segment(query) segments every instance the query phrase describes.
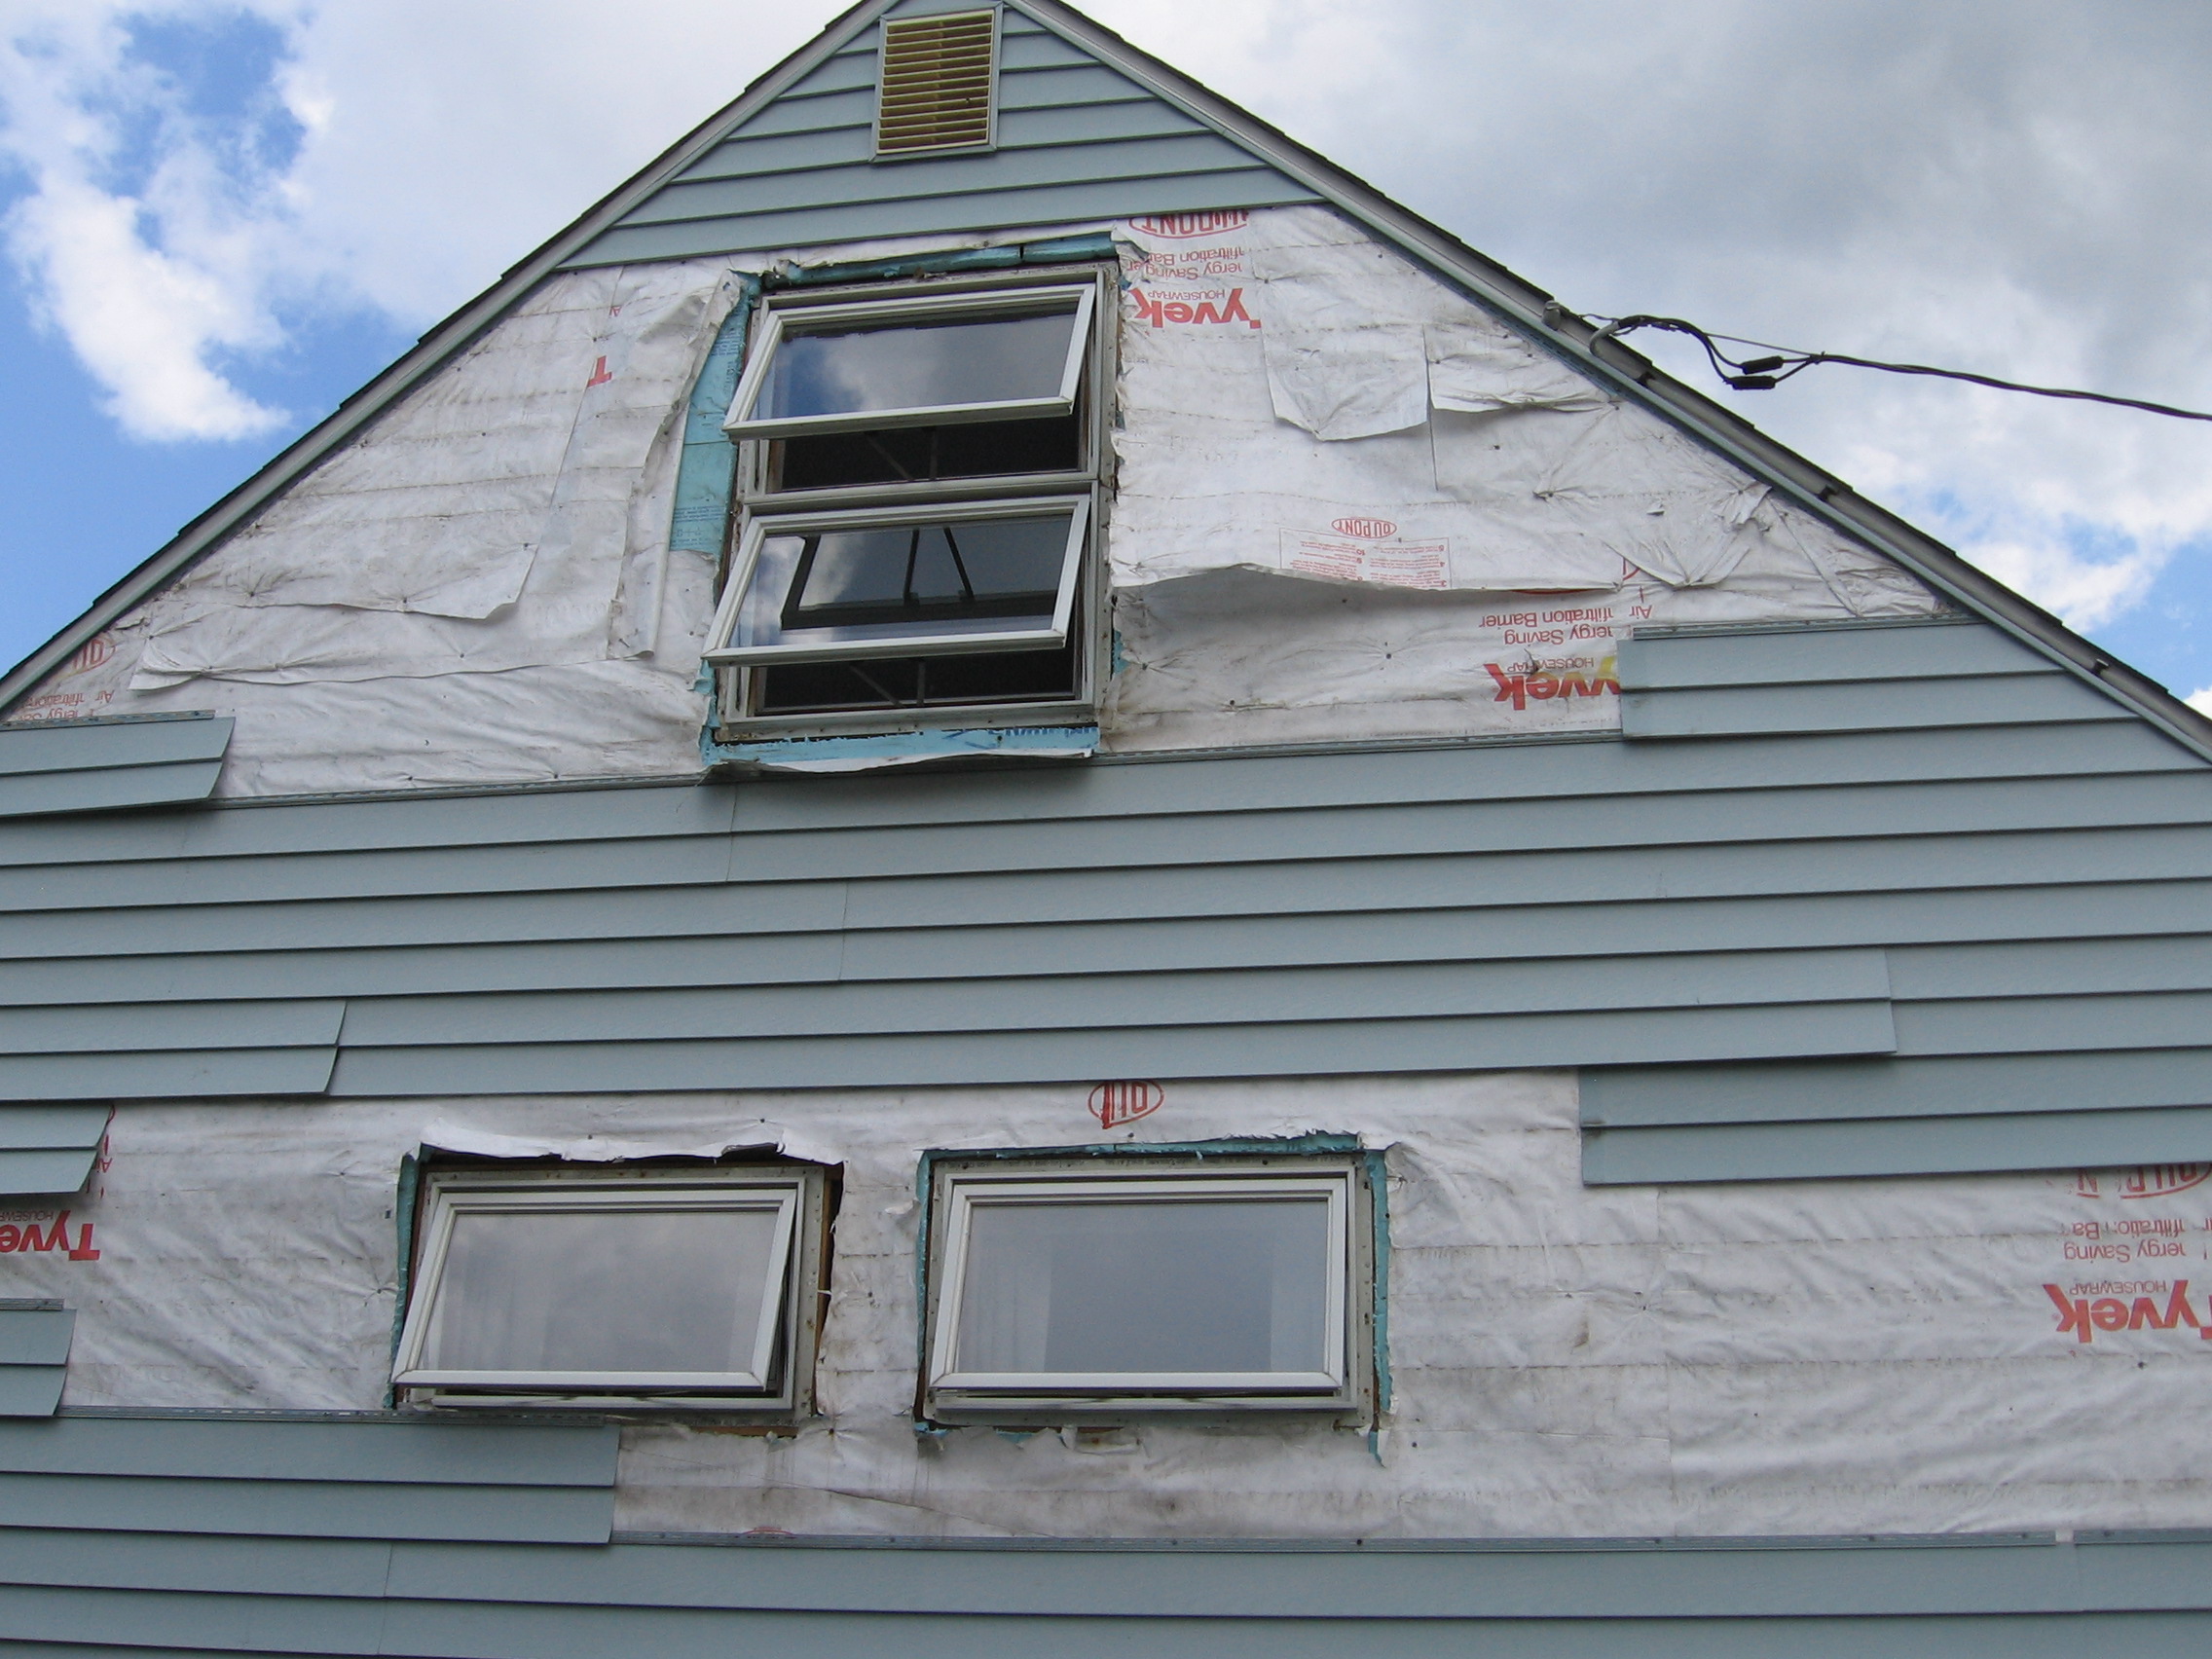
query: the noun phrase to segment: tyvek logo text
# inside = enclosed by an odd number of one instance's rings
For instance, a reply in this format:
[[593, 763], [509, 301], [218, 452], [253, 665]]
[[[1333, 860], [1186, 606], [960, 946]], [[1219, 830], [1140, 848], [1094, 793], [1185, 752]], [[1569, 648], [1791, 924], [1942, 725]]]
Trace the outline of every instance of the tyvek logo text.
[[2212, 1317], [2201, 1320], [2189, 1303], [2189, 1280], [2174, 1280], [2162, 1309], [2155, 1296], [2139, 1295], [2130, 1301], [2117, 1296], [2070, 1297], [2057, 1283], [2045, 1283], [2044, 1288], [2058, 1311], [2057, 1334], [2073, 1334], [2079, 1344], [2091, 1344], [2097, 1331], [2112, 1332], [2142, 1329], [2171, 1330], [2183, 1325], [2196, 1329], [2199, 1339], [2212, 1340]]
[[1231, 288], [1219, 307], [1210, 298], [1194, 304], [1179, 300], [1164, 300], [1146, 294], [1142, 288], [1131, 288], [1128, 295], [1139, 316], [1157, 329], [1170, 323], [1214, 324], [1239, 321], [1256, 330], [1262, 324], [1245, 310], [1241, 287]]
[[1515, 710], [1526, 710], [1529, 700], [1617, 695], [1619, 691], [1615, 658], [1608, 655], [1587, 672], [1554, 671], [1531, 665], [1509, 669], [1495, 662], [1484, 665], [1496, 686], [1495, 702], [1511, 702]]
[[78, 1224], [76, 1242], [70, 1243], [68, 1224], [71, 1211], [64, 1209], [57, 1213], [50, 1226], [43, 1230], [40, 1222], [34, 1219], [26, 1224], [0, 1223], [0, 1252], [37, 1251], [42, 1253], [62, 1250], [73, 1261], [99, 1260], [100, 1252], [92, 1243], [93, 1224], [87, 1222]]

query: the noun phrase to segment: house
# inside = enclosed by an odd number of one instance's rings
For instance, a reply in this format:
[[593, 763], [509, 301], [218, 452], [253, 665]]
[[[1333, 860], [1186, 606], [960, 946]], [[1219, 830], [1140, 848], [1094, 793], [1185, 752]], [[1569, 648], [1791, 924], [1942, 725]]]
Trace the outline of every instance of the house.
[[0, 1653], [507, 1656], [795, 1651], [1445, 1653], [2196, 1653], [2209, 1635], [2212, 1341], [2212, 727], [2150, 681], [1442, 232], [1054, 0], [864, 0], [211, 509], [0, 685]]

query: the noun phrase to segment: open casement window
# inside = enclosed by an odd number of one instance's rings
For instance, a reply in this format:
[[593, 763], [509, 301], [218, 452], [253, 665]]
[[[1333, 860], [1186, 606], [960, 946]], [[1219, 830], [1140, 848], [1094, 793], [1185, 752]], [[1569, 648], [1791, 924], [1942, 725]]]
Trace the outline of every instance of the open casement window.
[[1093, 549], [1098, 541], [1104, 386], [1099, 272], [1088, 267], [874, 285], [865, 290], [777, 292], [765, 302], [725, 427], [741, 447], [742, 502], [706, 654], [719, 682], [721, 725], [833, 731], [910, 725], [1088, 718], [1098, 624]]
[[725, 426], [735, 438], [763, 438], [1065, 417], [1075, 411], [1097, 297], [1095, 283], [1013, 288], [993, 293], [958, 292], [767, 310]]
[[682, 1408], [793, 1413], [804, 1408], [810, 1384], [823, 1258], [824, 1176], [818, 1169], [779, 1166], [703, 1169], [434, 1170], [424, 1183], [411, 1293], [394, 1364], [394, 1383], [418, 1401], [442, 1405], [547, 1405], [577, 1409]]
[[940, 1164], [933, 1194], [925, 1415], [944, 1420], [1062, 1422], [1161, 1410], [1220, 1415], [1287, 1410], [1359, 1413], [1372, 1396], [1372, 1216], [1359, 1167], [1346, 1161], [1305, 1157], [1248, 1161], [1214, 1159], [1162, 1168], [1163, 1159]]
[[726, 620], [718, 618], [718, 660], [743, 665], [839, 661], [977, 651], [1054, 650], [1066, 644], [1090, 509], [1087, 496], [976, 504], [945, 504], [921, 513], [896, 507], [752, 519], [739, 551], [738, 574], [725, 596]]

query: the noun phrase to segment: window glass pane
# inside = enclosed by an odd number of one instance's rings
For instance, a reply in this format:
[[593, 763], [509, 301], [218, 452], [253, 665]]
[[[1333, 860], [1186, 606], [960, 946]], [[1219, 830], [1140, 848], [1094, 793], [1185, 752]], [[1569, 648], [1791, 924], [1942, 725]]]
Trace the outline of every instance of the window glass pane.
[[839, 332], [801, 332], [803, 319], [791, 317], [753, 411], [753, 419], [772, 420], [1052, 398], [1059, 393], [1077, 313], [1068, 310], [1045, 314], [858, 327]]
[[975, 1202], [972, 1209], [959, 1318], [956, 1369], [963, 1372], [1088, 1374], [1148, 1372], [1221, 1373], [1315, 1372], [1330, 1368], [1324, 1348], [1330, 1241], [1327, 1200], [1304, 1198]]
[[750, 1372], [760, 1319], [777, 1315], [777, 1297], [763, 1309], [766, 1276], [783, 1222], [777, 1209], [740, 1209], [471, 1211], [457, 1212], [420, 1365], [428, 1371]]
[[896, 622], [922, 614], [995, 615], [1050, 614], [1056, 597], [1066, 539], [1065, 518], [1029, 518], [824, 533], [810, 536], [782, 616], [786, 628], [838, 622]]
[[766, 535], [729, 642], [734, 646], [813, 645], [1050, 627], [1054, 617], [1071, 519], [1065, 511], [1036, 516]]

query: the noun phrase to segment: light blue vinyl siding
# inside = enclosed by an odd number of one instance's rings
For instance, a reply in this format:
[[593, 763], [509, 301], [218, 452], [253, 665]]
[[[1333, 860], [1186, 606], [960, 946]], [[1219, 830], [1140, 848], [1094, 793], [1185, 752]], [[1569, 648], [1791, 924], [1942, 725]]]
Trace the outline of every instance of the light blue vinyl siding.
[[639, 1653], [688, 1659], [759, 1651], [839, 1655], [1315, 1655], [1359, 1650], [1422, 1659], [1445, 1655], [2063, 1655], [2091, 1643], [2156, 1656], [2199, 1653], [2211, 1632], [2212, 1541], [2201, 1534], [2084, 1532], [2064, 1543], [2046, 1532], [1918, 1537], [1298, 1542], [696, 1538], [678, 1542], [546, 1529], [543, 1499], [588, 1494], [604, 1522], [613, 1471], [613, 1429], [395, 1420], [138, 1416], [0, 1424], [0, 1655], [355, 1655], [535, 1659]]
[[232, 719], [196, 714], [0, 724], [0, 817], [89, 812], [204, 799], [212, 793], [233, 729]]
[[106, 1105], [18, 1106], [0, 1112], [0, 1195], [59, 1195], [77, 1193], [87, 1182], [110, 1115]]
[[1003, 14], [998, 143], [987, 152], [878, 162], [873, 157], [872, 120], [877, 59], [876, 30], [866, 30], [567, 261], [570, 267], [684, 258], [738, 250], [809, 249], [874, 239], [1108, 220], [1152, 213], [1311, 203], [1318, 197], [1204, 124], [1016, 12]]
[[[2212, 1159], [2200, 1112], [2212, 1099], [2212, 772], [2194, 756], [1981, 623], [1690, 634], [1632, 643], [1624, 682], [1671, 733], [1668, 698], [1741, 695], [1726, 733], [1116, 761], [996, 772], [799, 779], [188, 810], [0, 825], [0, 1091], [17, 1100], [268, 1094], [378, 1096], [1095, 1081], [1110, 1076], [1250, 1077], [1580, 1067], [1593, 1180], [1707, 1179]], [[1812, 718], [1820, 688], [1896, 693], [1889, 729]], [[1906, 693], [1924, 692], [1972, 719], [1919, 719]], [[1802, 732], [1756, 701], [1780, 690]], [[2003, 705], [2030, 685], [2034, 719]]]
[[[1936, 857], [1916, 861], [1915, 885], [1949, 878], [1945, 904], [1910, 903], [1918, 924], [1899, 913], [1902, 894], [1869, 894], [1855, 909], [1883, 909], [1899, 1044], [1892, 1058], [1701, 1066], [1643, 1065], [1584, 1073], [1585, 1179], [1616, 1182], [1811, 1177], [2212, 1161], [2211, 944], [2192, 881], [2161, 878], [2202, 857], [2209, 839], [2201, 773], [2176, 776], [2163, 811], [2135, 790], [2148, 779], [2084, 776], [2080, 821], [2016, 840], [2002, 871]], [[1782, 733], [1961, 732], [1982, 745], [2017, 728], [2046, 743], [2059, 732], [2090, 743], [2130, 740], [2127, 711], [2096, 687], [1989, 627], [1695, 631], [1635, 640], [1620, 651], [1625, 735], [1661, 751], [1694, 739], [1740, 742]], [[1959, 899], [1989, 906], [1989, 932], [1954, 917]], [[2062, 880], [2061, 864], [2088, 879]]]
[[605, 1542], [611, 1525], [617, 1432], [612, 1427], [461, 1423], [367, 1417], [322, 1420], [172, 1416], [73, 1415], [38, 1423], [0, 1423], [0, 1527], [114, 1533], [267, 1535], [299, 1538], [445, 1539], [581, 1543]]
[[63, 1386], [75, 1317], [74, 1311], [52, 1302], [0, 1301], [0, 1419], [50, 1418], [57, 1408]]

